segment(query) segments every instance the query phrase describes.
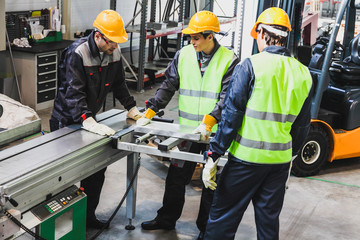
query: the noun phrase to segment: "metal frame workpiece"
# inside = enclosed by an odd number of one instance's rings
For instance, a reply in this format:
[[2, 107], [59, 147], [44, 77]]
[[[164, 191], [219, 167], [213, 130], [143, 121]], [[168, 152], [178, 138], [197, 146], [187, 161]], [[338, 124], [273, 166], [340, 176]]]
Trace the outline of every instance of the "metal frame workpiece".
[[[133, 140], [131, 141], [117, 141], [117, 149], [132, 152], [142, 153], [146, 154], [151, 155], [195, 162], [201, 163], [205, 163], [202, 155], [183, 151], [179, 151], [178, 149], [172, 150], [177, 145], [184, 141], [188, 141], [202, 143], [207, 143], [210, 141], [200, 141], [200, 134], [193, 134], [194, 127], [181, 125], [177, 124], [152, 121], [151, 123], [145, 126], [133, 126], [132, 134]], [[163, 142], [159, 143], [157, 148], [150, 146], [142, 144], [145, 141], [155, 136], [167, 137]], [[219, 166], [223, 166], [226, 162], [228, 160], [224, 157], [219, 160]]]

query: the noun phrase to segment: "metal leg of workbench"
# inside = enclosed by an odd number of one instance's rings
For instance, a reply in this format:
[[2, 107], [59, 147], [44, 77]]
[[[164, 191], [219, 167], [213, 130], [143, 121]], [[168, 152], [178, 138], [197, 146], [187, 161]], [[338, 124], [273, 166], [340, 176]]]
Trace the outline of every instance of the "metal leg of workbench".
[[[137, 182], [137, 175], [134, 180], [133, 184], [127, 196], [126, 201], [126, 215], [129, 220], [129, 224], [124, 228], [127, 230], [134, 230], [135, 228], [132, 224], [132, 220], [135, 216], [136, 206], [136, 202]], [[136, 172], [136, 167], [140, 161], [139, 157], [139, 153], [135, 152], [127, 156], [127, 187], [131, 184], [131, 180]]]

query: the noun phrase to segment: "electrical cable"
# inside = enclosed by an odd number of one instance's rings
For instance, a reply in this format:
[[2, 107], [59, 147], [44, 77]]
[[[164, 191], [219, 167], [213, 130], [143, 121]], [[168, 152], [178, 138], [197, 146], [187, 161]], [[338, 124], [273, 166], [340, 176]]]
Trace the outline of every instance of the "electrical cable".
[[4, 212], [7, 217], [12, 221], [26, 232], [35, 238], [35, 239], [40, 240], [46, 240], [46, 239], [33, 232], [24, 225], [10, 213], [6, 210]]
[[[133, 59], [133, 55], [132, 55], [133, 53], [132, 48], [133, 36], [133, 32], [131, 32], [130, 35], [130, 60], [131, 64], [134, 64]], [[136, 0], [133, 16], [133, 18], [135, 17], [138, 3]], [[132, 21], [132, 26], [134, 26], [134, 18]]]
[[111, 216], [106, 223], [103, 228], [98, 231], [95, 235], [90, 238], [90, 240], [93, 240], [97, 238], [109, 225], [117, 213], [127, 196], [131, 188], [132, 187], [136, 177], [137, 177], [140, 166], [140, 159], [137, 165], [135, 172], [123, 197]]

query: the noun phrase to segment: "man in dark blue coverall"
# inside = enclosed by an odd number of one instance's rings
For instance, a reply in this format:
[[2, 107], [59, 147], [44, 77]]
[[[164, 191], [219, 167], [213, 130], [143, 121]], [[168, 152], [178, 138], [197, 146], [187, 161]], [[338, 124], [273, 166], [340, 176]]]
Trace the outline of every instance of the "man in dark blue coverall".
[[[50, 130], [53, 131], [68, 125], [81, 123], [83, 128], [94, 133], [102, 135], [111, 135], [116, 132], [107, 126], [96, 122], [95, 115], [102, 107], [108, 92], [112, 91], [114, 95], [128, 111], [127, 117], [137, 120], [141, 115], [136, 107], [136, 103], [126, 86], [120, 48], [117, 44], [127, 41], [127, 36], [121, 16], [116, 12], [112, 10], [104, 10], [98, 15], [93, 24], [95, 29], [88, 37], [84, 37], [76, 41], [64, 50], [62, 54], [58, 69], [58, 92], [55, 99], [53, 111], [50, 121]], [[96, 173], [81, 181], [81, 185], [87, 195], [87, 227], [94, 228], [102, 228], [105, 223], [97, 219], [95, 215], [95, 210], [98, 204], [102, 187], [104, 183], [106, 167]]]
[[[291, 159], [297, 154], [307, 135], [310, 124], [310, 116], [312, 80], [308, 69], [294, 58], [284, 46], [287, 40], [288, 33], [291, 29], [290, 21], [285, 11], [279, 8], [268, 8], [259, 17], [251, 32], [251, 36], [257, 40], [257, 45], [260, 52], [246, 59], [235, 68], [226, 96], [220, 124], [215, 136], [210, 142], [210, 150], [204, 153], [207, 162], [202, 175], [205, 186], [216, 189], [205, 234], [205, 240], [233, 239], [246, 209], [251, 200], [254, 206], [257, 234], [258, 239], [267, 240], [279, 238], [279, 217], [283, 204], [286, 181], [288, 177]], [[224, 154], [229, 148], [229, 158], [221, 174], [217, 185], [214, 181], [214, 177], [219, 156]]]

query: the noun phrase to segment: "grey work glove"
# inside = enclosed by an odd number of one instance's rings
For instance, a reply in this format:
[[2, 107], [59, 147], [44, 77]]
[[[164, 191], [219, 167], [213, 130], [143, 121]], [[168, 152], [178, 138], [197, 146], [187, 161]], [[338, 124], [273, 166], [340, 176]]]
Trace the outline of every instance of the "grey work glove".
[[115, 131], [109, 127], [103, 124], [97, 123], [94, 118], [90, 117], [84, 120], [82, 124], [83, 128], [91, 132], [101, 135], [106, 136], [110, 136], [115, 134]]

